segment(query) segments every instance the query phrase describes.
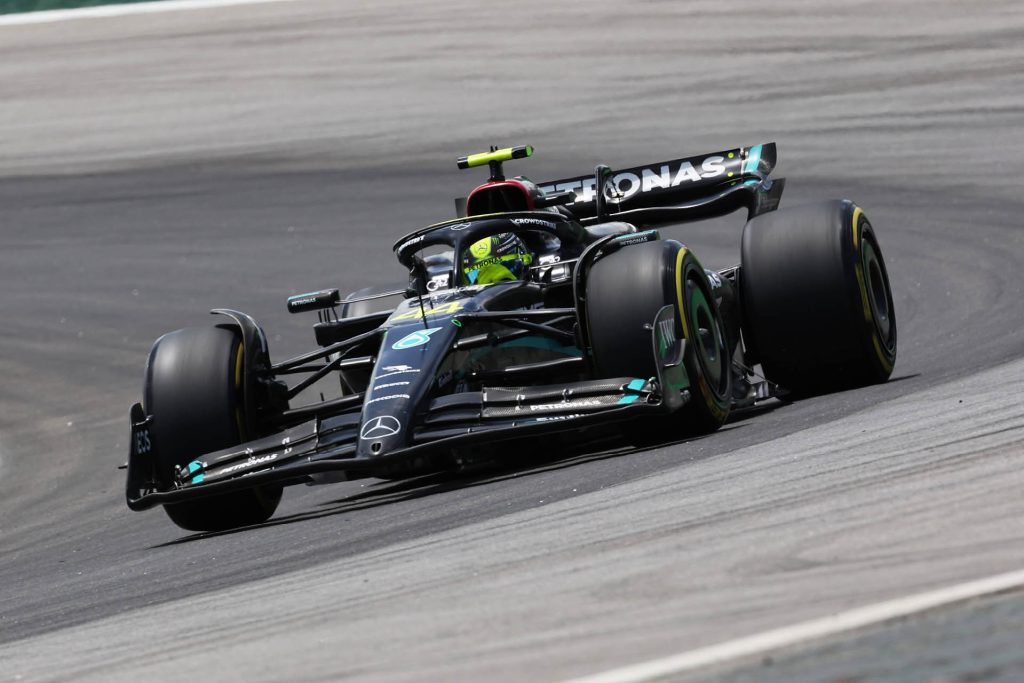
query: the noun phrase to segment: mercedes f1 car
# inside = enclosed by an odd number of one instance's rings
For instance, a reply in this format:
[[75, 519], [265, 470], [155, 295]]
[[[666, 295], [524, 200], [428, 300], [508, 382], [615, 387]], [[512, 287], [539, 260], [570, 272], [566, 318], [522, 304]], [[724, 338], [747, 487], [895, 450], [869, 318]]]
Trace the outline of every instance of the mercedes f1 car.
[[[593, 174], [536, 184], [524, 177], [504, 178], [503, 163], [532, 155], [531, 146], [495, 150], [458, 159], [460, 168], [490, 167], [490, 178], [456, 203], [456, 218], [417, 230], [397, 241], [393, 250], [409, 281], [389, 291], [365, 289], [344, 297], [334, 288], [291, 297], [286, 304], [292, 313], [315, 312], [316, 350], [274, 363], [263, 330], [250, 316], [234, 310], [214, 309], [222, 324], [173, 331], [156, 340], [146, 364], [143, 401], [132, 406], [126, 498], [133, 511], [162, 505], [174, 523], [188, 530], [217, 530], [259, 523], [273, 515], [286, 485], [324, 483], [364, 477], [400, 478], [444, 470], [521, 451], [507, 447], [531, 439], [578, 438], [582, 432], [614, 429], [637, 445], [710, 432], [724, 424], [730, 412], [779, 395], [800, 396], [887, 380], [896, 358], [896, 325], [889, 281], [876, 234], [861, 208], [846, 199], [778, 210], [784, 180], [769, 177], [777, 161], [773, 143], [619, 170], [598, 166]], [[692, 250], [678, 241], [662, 238], [658, 228], [717, 216], [746, 209], [739, 264], [716, 272], [705, 270]], [[333, 397], [296, 405], [300, 393], [337, 376]], [[507, 276], [485, 279], [490, 266]]]

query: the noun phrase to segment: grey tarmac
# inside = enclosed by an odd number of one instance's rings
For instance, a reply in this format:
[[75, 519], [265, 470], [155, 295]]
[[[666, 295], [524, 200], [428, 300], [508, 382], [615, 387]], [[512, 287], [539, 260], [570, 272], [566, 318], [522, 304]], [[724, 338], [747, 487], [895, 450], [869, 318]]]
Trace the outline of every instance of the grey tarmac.
[[[1024, 171], [1024, 6], [1015, 1], [773, 2], [512, 3], [301, 0], [230, 8], [0, 28], [0, 280], [4, 315], [0, 344], [0, 680], [121, 680], [131, 676], [330, 680], [554, 680], [596, 673], [879, 601], [1024, 567], [1020, 385], [1024, 347], [1024, 199], [1019, 190]], [[582, 174], [600, 161], [618, 167], [775, 140], [779, 144], [786, 206], [839, 195], [859, 201], [878, 231], [896, 293], [901, 353], [891, 383], [763, 409], [704, 439], [639, 452], [605, 449], [464, 476], [288, 489], [279, 513], [267, 525], [226, 534], [188, 535], [158, 512], [129, 513], [122, 497], [128, 406], [138, 398], [145, 355], [156, 336], [179, 327], [211, 323], [204, 311], [220, 305], [248, 311], [265, 325], [275, 358], [311, 347], [310, 319], [285, 313], [287, 296], [332, 286], [347, 290], [404, 279], [388, 247], [408, 230], [452, 215], [452, 201], [481, 178], [455, 169], [454, 158], [496, 144], [534, 144], [538, 154], [515, 168], [537, 180]], [[990, 627], [1002, 613], [985, 601], [952, 607], [948, 634], [1010, 676], [1020, 671]], [[742, 219], [732, 218], [665, 231], [686, 241], [710, 268], [736, 264]], [[852, 671], [868, 671], [900, 650], [865, 647], [870, 632], [808, 651], [807, 681], [853, 652]]]

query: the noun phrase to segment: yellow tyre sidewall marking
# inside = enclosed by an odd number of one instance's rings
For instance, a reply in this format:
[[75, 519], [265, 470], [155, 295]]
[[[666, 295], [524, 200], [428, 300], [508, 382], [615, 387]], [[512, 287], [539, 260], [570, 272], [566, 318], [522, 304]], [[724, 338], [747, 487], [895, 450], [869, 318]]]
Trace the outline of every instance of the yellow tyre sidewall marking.
[[873, 326], [874, 323], [867, 292], [862, 263], [862, 254], [859, 239], [859, 225], [862, 214], [860, 207], [855, 207], [852, 217], [852, 231], [854, 251], [856, 258], [854, 266], [855, 270], [855, 274], [858, 284], [858, 288], [861, 298], [863, 313], [866, 322]]
[[873, 345], [878, 359], [883, 368], [890, 373], [892, 369], [892, 364], [883, 350], [870, 305], [862, 263], [863, 259], [860, 241], [860, 224], [864, 214], [860, 207], [855, 207], [851, 218], [853, 243], [856, 260], [854, 265], [857, 282], [862, 304], [863, 314], [866, 322], [870, 325]]

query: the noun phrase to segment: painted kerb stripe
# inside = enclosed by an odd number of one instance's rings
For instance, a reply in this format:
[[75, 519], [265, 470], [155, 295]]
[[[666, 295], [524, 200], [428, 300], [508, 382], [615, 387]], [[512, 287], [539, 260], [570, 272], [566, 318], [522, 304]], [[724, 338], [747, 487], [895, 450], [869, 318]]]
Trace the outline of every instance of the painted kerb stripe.
[[51, 10], [0, 15], [0, 26], [47, 23], [78, 19], [115, 17], [128, 15], [151, 14], [176, 11], [225, 7], [240, 5], [246, 5], [301, 1], [299, 0], [154, 0], [156, 1], [136, 4], [114, 5], [67, 9]]
[[1024, 570], [999, 575], [876, 604], [690, 651], [671, 656], [575, 679], [564, 683], [633, 683], [660, 678], [738, 659], [767, 653], [771, 651], [881, 623], [981, 596], [1024, 587]]

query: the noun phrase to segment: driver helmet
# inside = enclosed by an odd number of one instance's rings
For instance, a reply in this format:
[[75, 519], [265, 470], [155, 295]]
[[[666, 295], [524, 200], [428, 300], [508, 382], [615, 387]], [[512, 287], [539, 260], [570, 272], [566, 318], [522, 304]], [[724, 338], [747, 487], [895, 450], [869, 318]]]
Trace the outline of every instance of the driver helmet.
[[462, 277], [464, 285], [486, 285], [498, 282], [523, 279], [527, 275], [528, 269], [533, 260], [533, 255], [527, 248], [523, 240], [513, 233], [507, 232], [484, 238], [474, 243], [462, 252]]

